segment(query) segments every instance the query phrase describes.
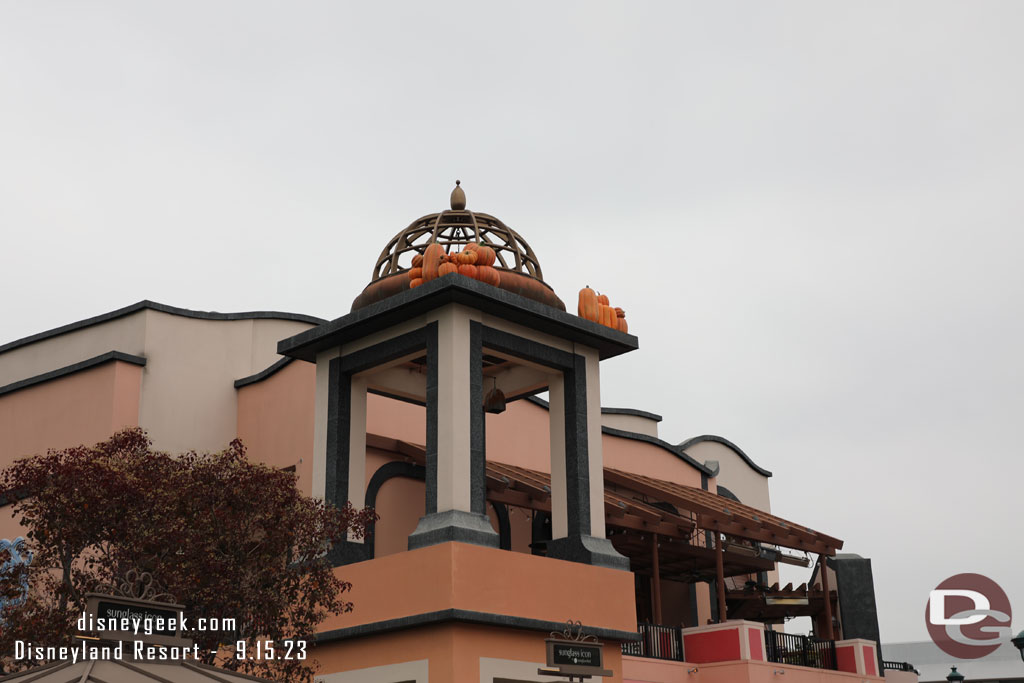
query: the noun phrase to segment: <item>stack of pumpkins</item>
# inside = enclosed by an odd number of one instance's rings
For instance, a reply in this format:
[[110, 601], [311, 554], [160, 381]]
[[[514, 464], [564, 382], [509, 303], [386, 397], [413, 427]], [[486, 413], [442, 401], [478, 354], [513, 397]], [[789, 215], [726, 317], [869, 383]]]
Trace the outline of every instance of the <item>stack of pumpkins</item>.
[[415, 288], [428, 281], [451, 274], [459, 274], [495, 286], [500, 286], [501, 276], [493, 266], [497, 257], [494, 249], [484, 244], [468, 244], [462, 252], [446, 253], [444, 247], [437, 243], [430, 243], [422, 254], [414, 256], [410, 273], [410, 288]]
[[616, 307], [611, 307], [607, 295], [598, 294], [587, 286], [579, 291], [578, 316], [623, 332], [628, 332], [628, 326], [623, 309]]

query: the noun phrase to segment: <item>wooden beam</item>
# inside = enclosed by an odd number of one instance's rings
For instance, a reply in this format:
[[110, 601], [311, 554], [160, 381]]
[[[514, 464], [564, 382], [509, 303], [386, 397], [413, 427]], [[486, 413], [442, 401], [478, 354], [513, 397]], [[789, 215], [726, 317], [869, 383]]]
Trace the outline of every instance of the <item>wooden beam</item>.
[[717, 590], [719, 623], [724, 623], [727, 619], [726, 594], [724, 579], [723, 547], [721, 534], [715, 533], [716, 586]]
[[662, 625], [661, 584], [661, 579], [659, 563], [659, 537], [656, 533], [652, 535], [651, 551], [652, 559], [652, 592], [654, 620], [656, 624]]
[[819, 555], [819, 560], [822, 588], [824, 595], [824, 609], [825, 629], [824, 638], [827, 640], [834, 640], [834, 635], [832, 619], [831, 598], [829, 589], [827, 561], [825, 555]]

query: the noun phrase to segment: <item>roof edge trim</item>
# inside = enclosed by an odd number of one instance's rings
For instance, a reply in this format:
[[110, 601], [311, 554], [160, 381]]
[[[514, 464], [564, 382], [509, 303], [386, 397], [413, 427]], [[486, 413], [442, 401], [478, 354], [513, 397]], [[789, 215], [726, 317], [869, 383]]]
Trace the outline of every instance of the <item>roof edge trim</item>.
[[263, 370], [254, 374], [235, 380], [233, 385], [237, 389], [252, 384], [257, 383], [268, 378], [292, 362], [293, 358], [284, 357], [278, 360]]
[[[428, 625], [449, 622], [459, 622], [479, 625], [508, 627], [534, 631], [550, 632], [564, 627], [564, 623], [456, 608], [448, 608], [435, 611], [405, 616], [320, 632], [314, 636], [314, 642], [318, 644], [372, 635]], [[596, 626], [585, 625], [585, 632], [610, 640], [629, 641], [639, 640], [639, 634], [629, 631], [624, 631]]]
[[639, 417], [651, 420], [655, 422], [660, 422], [664, 419], [661, 415], [637, 409], [626, 408], [601, 407], [601, 414], [624, 415]]
[[129, 354], [119, 351], [113, 350], [86, 360], [11, 383], [0, 387], [0, 396], [11, 393], [32, 386], [43, 383], [104, 364], [111, 361], [120, 361], [144, 367], [148, 361], [145, 357]]
[[[716, 477], [719, 471], [699, 462], [677, 447], [659, 438], [645, 434], [623, 430], [602, 425], [602, 433], [614, 436], [647, 442], [667, 450], [676, 456], [710, 477]], [[524, 399], [543, 408], [549, 409], [549, 402], [536, 396], [528, 396]], [[634, 414], [630, 409], [609, 409], [601, 408], [603, 415], [607, 411], [614, 411], [609, 414]], [[635, 413], [642, 413], [645, 411], [635, 411]], [[623, 413], [623, 411], [631, 411], [628, 413]]]
[[119, 318], [146, 309], [189, 318], [224, 321], [262, 319], [274, 319], [304, 322], [315, 325], [324, 324], [326, 320], [311, 315], [273, 311], [254, 311], [234, 313], [223, 313], [212, 311], [199, 311], [166, 305], [148, 300], [144, 300], [122, 308], [35, 334], [0, 345], [0, 353], [33, 343]]
[[678, 448], [685, 451], [688, 448], [699, 443], [706, 442], [712, 442], [724, 445], [732, 450], [754, 470], [763, 476], [768, 477], [773, 477], [772, 472], [765, 469], [756, 464], [745, 452], [736, 445], [723, 437], [712, 435], [701, 435], [687, 440], [679, 444]]

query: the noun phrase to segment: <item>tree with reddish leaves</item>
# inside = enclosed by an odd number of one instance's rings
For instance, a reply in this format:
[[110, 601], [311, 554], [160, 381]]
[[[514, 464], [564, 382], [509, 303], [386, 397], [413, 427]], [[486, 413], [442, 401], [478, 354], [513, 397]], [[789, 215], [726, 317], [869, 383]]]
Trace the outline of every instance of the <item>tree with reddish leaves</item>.
[[[205, 660], [226, 668], [280, 680], [310, 682], [314, 675], [310, 659], [238, 660], [233, 649], [237, 640], [247, 641], [249, 655], [255, 651], [255, 641], [310, 640], [324, 618], [353, 609], [344, 596], [351, 586], [336, 576], [325, 556], [331, 544], [352, 535], [361, 537], [375, 518], [372, 510], [341, 509], [303, 496], [296, 488], [293, 474], [249, 462], [239, 440], [219, 454], [187, 453], [175, 456], [153, 450], [151, 442], [142, 429], [130, 428], [93, 447], [80, 446], [22, 459], [0, 473], [0, 492], [19, 493], [12, 511], [26, 529], [33, 560], [29, 568], [29, 588], [26, 600], [9, 602], [0, 613], [0, 657], [12, 654], [16, 639], [43, 645], [69, 645], [85, 605], [85, 594], [119, 582], [132, 570], [151, 573], [162, 590], [189, 608], [186, 618], [234, 619], [238, 630], [186, 632], [205, 652], [218, 651]], [[0, 596], [17, 593], [18, 571], [0, 577]], [[7, 660], [8, 668], [24, 668], [44, 662]]]

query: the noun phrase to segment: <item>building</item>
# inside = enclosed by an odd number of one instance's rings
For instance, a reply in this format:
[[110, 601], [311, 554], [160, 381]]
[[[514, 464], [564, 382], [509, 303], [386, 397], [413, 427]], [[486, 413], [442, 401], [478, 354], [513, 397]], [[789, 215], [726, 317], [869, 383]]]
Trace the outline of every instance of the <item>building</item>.
[[[388, 242], [350, 313], [332, 321], [274, 311], [228, 314], [190, 311], [146, 302], [0, 346], [0, 467], [27, 453], [101, 440], [123, 426], [141, 425], [161, 450], [219, 449], [237, 435], [247, 444], [251, 458], [295, 472], [302, 491], [332, 501], [374, 506], [381, 517], [370, 540], [344, 542], [331, 551], [338, 573], [353, 584], [354, 612], [326, 621], [315, 648], [324, 683], [406, 681], [555, 681], [538, 670], [546, 665], [545, 638], [573, 623], [564, 636], [591, 635], [603, 642], [603, 666], [611, 681], [719, 681], [766, 680], [783, 673], [798, 681], [881, 681], [882, 665], [876, 637], [865, 638], [865, 613], [842, 604], [843, 591], [864, 595], [863, 572], [843, 572], [840, 539], [770, 514], [769, 472], [725, 438], [703, 435], [675, 445], [658, 438], [659, 415], [635, 409], [601, 406], [600, 362], [638, 349], [637, 337], [570, 313], [544, 280], [539, 260], [522, 236], [491, 215], [466, 210], [464, 192], [456, 186], [449, 210], [419, 218]], [[494, 249], [497, 285], [458, 273], [412, 283], [412, 262], [435, 243], [451, 254], [479, 242]], [[806, 564], [809, 557], [834, 558], [810, 585], [778, 587], [778, 563]], [[780, 623], [799, 614], [815, 619], [815, 640], [781, 633]], [[20, 529], [0, 517], [0, 538], [15, 538]]]

